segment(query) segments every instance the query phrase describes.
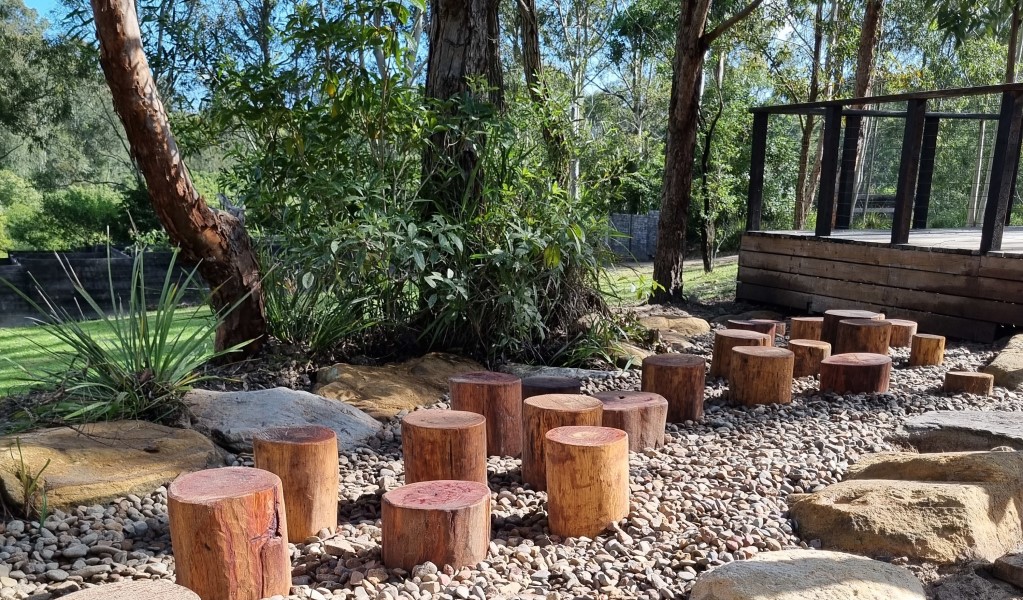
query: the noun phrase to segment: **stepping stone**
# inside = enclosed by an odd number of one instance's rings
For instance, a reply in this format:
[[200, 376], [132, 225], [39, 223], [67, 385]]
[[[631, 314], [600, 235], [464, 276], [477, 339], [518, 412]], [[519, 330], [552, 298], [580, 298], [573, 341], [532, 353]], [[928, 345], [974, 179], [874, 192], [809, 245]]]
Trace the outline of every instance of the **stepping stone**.
[[137, 600], [143, 597], [147, 600], [200, 600], [199, 596], [188, 589], [165, 580], [130, 580], [106, 584], [90, 588], [64, 596], [65, 600]]
[[1019, 451], [1023, 451], [1023, 412], [995, 411], [934, 411], [908, 418], [903, 425], [906, 434], [903, 440], [921, 452], [985, 451], [1002, 446], [1007, 446]]
[[797, 549], [763, 553], [749, 560], [732, 562], [708, 572], [697, 579], [692, 589], [691, 600], [924, 600], [925, 596], [920, 582], [909, 570], [856, 555], [825, 551]]
[[1023, 390], [1023, 333], [1013, 337], [989, 365], [983, 367], [981, 371], [994, 375], [996, 385], [1009, 389], [1019, 391]]

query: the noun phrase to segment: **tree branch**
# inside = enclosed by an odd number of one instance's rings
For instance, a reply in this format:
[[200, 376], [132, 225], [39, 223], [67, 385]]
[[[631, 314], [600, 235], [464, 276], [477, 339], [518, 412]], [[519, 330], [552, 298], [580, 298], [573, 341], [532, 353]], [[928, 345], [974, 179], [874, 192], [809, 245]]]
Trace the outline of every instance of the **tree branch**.
[[748, 5], [731, 17], [727, 19], [712, 30], [703, 36], [705, 46], [710, 46], [715, 40], [736, 24], [747, 17], [762, 4], [763, 0], [753, 0]]

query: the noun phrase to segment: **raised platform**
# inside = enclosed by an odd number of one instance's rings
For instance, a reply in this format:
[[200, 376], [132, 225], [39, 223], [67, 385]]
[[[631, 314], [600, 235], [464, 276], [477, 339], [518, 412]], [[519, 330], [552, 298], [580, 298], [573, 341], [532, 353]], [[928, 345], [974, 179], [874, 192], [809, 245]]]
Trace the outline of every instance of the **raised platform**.
[[813, 232], [749, 232], [744, 234], [740, 248], [737, 298], [815, 313], [836, 308], [860, 308], [882, 312], [891, 317], [911, 319], [919, 322], [921, 331], [974, 341], [992, 341], [1012, 327], [1023, 326], [1023, 227], [1006, 228], [1000, 253], [979, 254], [980, 229], [912, 231], [909, 244], [891, 245], [889, 231], [855, 230], [840, 231], [827, 238], [814, 237]]

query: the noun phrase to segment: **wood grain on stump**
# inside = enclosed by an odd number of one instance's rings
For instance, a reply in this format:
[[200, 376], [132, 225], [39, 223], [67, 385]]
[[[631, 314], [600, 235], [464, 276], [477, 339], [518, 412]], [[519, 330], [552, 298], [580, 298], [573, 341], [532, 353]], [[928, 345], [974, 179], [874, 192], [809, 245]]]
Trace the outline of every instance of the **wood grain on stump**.
[[972, 372], [948, 372], [945, 376], [943, 388], [943, 392], [952, 394], [957, 393], [966, 393], [978, 395], [988, 396], [993, 393], [994, 376], [992, 374]]
[[603, 405], [599, 399], [584, 395], [550, 394], [527, 398], [523, 404], [523, 414], [522, 481], [537, 490], [547, 490], [547, 478], [545, 456], [545, 436], [548, 431], [563, 426], [601, 426]]
[[439, 566], [450, 565], [456, 569], [475, 564], [486, 558], [490, 543], [491, 499], [489, 486], [478, 482], [442, 480], [413, 483], [384, 493], [381, 505], [382, 561], [389, 568], [398, 568], [411, 572], [415, 566], [429, 561]]
[[668, 402], [662, 395], [651, 392], [619, 391], [608, 391], [594, 394], [603, 404], [602, 426], [621, 430], [627, 432], [630, 451], [637, 452], [647, 448], [656, 448], [664, 445], [666, 420], [669, 406]]
[[729, 329], [752, 331], [768, 335], [771, 341], [768, 345], [773, 345], [773, 341], [776, 334], [776, 321], [762, 320], [728, 320], [725, 326]]
[[898, 348], [911, 346], [912, 336], [916, 334], [918, 329], [918, 324], [914, 321], [898, 319], [886, 319], [892, 326], [889, 343], [890, 347]]
[[862, 319], [879, 320], [884, 318], [883, 314], [862, 310], [835, 309], [826, 311], [823, 317], [821, 336], [820, 339], [829, 343], [835, 348], [837, 330], [838, 324], [841, 320], [850, 319]]
[[888, 354], [890, 333], [892, 328], [891, 324], [885, 320], [857, 319], [842, 319], [837, 325], [834, 348], [835, 354], [858, 353]]
[[179, 476], [168, 488], [168, 511], [177, 582], [197, 593], [202, 600], [258, 600], [276, 595], [288, 596], [291, 585], [291, 571], [282, 481], [278, 476], [265, 470], [241, 467], [226, 467], [195, 472]]
[[324, 426], [311, 425], [267, 429], [253, 437], [254, 467], [275, 473], [282, 481], [289, 536], [298, 541], [317, 534], [321, 529], [337, 530], [339, 472], [338, 463], [338, 444], [336, 432], [332, 429]]
[[925, 334], [914, 334], [912, 337], [909, 361], [909, 366], [924, 366], [939, 365], [943, 363], [945, 340], [944, 336]]
[[732, 376], [729, 381], [731, 399], [740, 404], [750, 406], [761, 404], [787, 404], [791, 402], [794, 359], [794, 354], [790, 350], [773, 347], [735, 347], [732, 352]]
[[605, 427], [560, 427], [547, 432], [545, 445], [548, 477], [548, 510], [550, 530], [553, 534], [563, 537], [595, 537], [613, 523], [629, 515], [629, 499], [628, 436], [624, 431]]
[[402, 447], [404, 459], [406, 484], [438, 480], [460, 480], [487, 483], [486, 417], [474, 412], [437, 409], [426, 409], [413, 412], [406, 416], [402, 422]]
[[449, 378], [451, 409], [472, 412], [483, 415], [486, 419], [487, 445], [488, 455], [500, 456], [519, 457], [521, 453], [521, 422], [522, 418], [521, 407], [522, 402], [521, 381], [518, 377], [508, 374], [484, 371], [467, 373]]
[[[756, 324], [769, 323], [774, 325], [774, 332], [776, 336], [784, 337], [787, 332], [787, 327], [785, 321], [768, 319], [750, 319], [750, 322]], [[762, 332], [767, 333], [767, 330]]]
[[101, 585], [76, 592], [62, 597], [65, 600], [200, 600], [200, 597], [190, 590], [186, 588], [162, 579], [153, 579], [151, 580], [127, 580]]
[[865, 353], [836, 354], [820, 362], [820, 392], [851, 393], [880, 393], [888, 391], [892, 361], [890, 356]]
[[715, 331], [715, 335], [712, 358], [710, 368], [710, 377], [729, 378], [732, 355], [732, 348], [746, 346], [771, 346], [773, 343], [770, 337], [761, 333], [745, 330], [726, 329]]
[[807, 316], [803, 317], [793, 317], [791, 320], [791, 332], [790, 339], [821, 340], [823, 321], [823, 317]]
[[579, 394], [581, 390], [581, 383], [579, 379], [569, 377], [553, 376], [534, 376], [522, 378], [522, 398], [524, 399], [538, 395], [549, 394]]
[[668, 353], [647, 357], [642, 361], [641, 382], [641, 391], [659, 394], [668, 401], [667, 421], [672, 422], [696, 421], [702, 418], [703, 412], [706, 372], [706, 361], [703, 357], [687, 354]]
[[793, 377], [817, 376], [820, 372], [820, 362], [831, 355], [831, 345], [824, 341], [801, 339], [789, 339], [788, 348], [794, 353], [794, 362]]

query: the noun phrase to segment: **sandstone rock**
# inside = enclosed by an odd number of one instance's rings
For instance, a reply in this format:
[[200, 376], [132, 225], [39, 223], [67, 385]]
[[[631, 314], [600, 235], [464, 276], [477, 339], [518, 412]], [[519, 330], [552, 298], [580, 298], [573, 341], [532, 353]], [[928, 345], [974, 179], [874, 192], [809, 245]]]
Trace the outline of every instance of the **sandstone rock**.
[[663, 338], [665, 332], [671, 331], [685, 338], [708, 333], [711, 329], [710, 324], [705, 320], [697, 317], [662, 314], [655, 314], [640, 318], [639, 323], [647, 329], [660, 331]]
[[903, 425], [906, 433], [902, 440], [922, 452], [984, 451], [1000, 446], [1008, 446], [1016, 450], [1023, 450], [1023, 412], [997, 411], [934, 411], [908, 418]]
[[993, 560], [1018, 546], [1023, 540], [1021, 517], [1023, 454], [1015, 452], [975, 452], [930, 454], [891, 453], [869, 456], [850, 468], [847, 479], [816, 493], [792, 499], [790, 514], [804, 540], [819, 539], [826, 548], [882, 557], [903, 556], [945, 564], [978, 559]]
[[555, 367], [528, 365], [513, 363], [507, 363], [501, 366], [499, 370], [522, 378], [531, 377], [567, 377], [577, 379], [606, 379], [615, 377], [617, 372], [611, 371], [597, 370], [561, 367]]
[[785, 317], [779, 313], [773, 311], [763, 310], [755, 310], [731, 315], [723, 315], [713, 319], [713, 324], [724, 324], [731, 320], [741, 320], [762, 319], [784, 321]]
[[659, 342], [671, 350], [677, 352], [685, 352], [695, 347], [689, 342], [688, 338], [676, 332], [668, 330], [658, 330]]
[[381, 424], [360, 410], [342, 402], [327, 399], [317, 395], [285, 388], [241, 392], [223, 392], [195, 390], [186, 394], [184, 400], [189, 410], [193, 427], [234, 452], [252, 452], [252, 436], [265, 428], [313, 424], [322, 425], [334, 429], [343, 448], [350, 448], [377, 434], [381, 429]]
[[624, 368], [628, 366], [632, 368], [639, 368], [642, 364], [643, 359], [654, 355], [655, 353], [627, 342], [620, 342], [616, 344], [615, 353], [614, 351], [617, 366]]
[[980, 371], [994, 375], [996, 385], [1012, 390], [1023, 391], [1023, 333], [1012, 337], [1008, 343], [989, 365], [983, 367]]
[[123, 581], [99, 586], [87, 589], [65, 596], [65, 600], [113, 600], [141, 598], [148, 600], [199, 600], [199, 596], [188, 589], [165, 580], [154, 579], [156, 580]]
[[449, 354], [433, 353], [402, 363], [396, 363], [379, 366], [367, 366], [340, 364], [320, 369], [317, 373], [315, 392], [323, 397], [344, 402], [361, 410], [373, 417], [385, 420], [393, 417], [401, 411], [436, 403], [448, 390], [448, 379], [455, 375], [473, 371], [485, 370], [483, 366], [474, 361]]
[[[184, 473], [224, 465], [224, 457], [212, 442], [195, 431], [177, 429], [140, 421], [114, 421], [81, 426], [47, 429], [21, 435], [0, 437], [0, 493], [22, 507], [23, 489], [17, 477], [23, 458], [25, 469], [35, 476], [50, 461], [41, 475], [41, 486], [45, 486], [47, 501], [50, 509], [102, 503], [128, 494], [147, 495]], [[21, 453], [19, 457], [16, 441], [20, 439]], [[36, 498], [33, 503], [37, 508], [42, 498]]]
[[834, 552], [805, 550], [787, 550], [776, 552], [762, 553], [749, 560], [732, 562], [707, 573], [698, 578], [692, 589], [691, 600], [923, 600], [925, 596], [921, 584], [911, 572], [905, 569], [859, 556]]

